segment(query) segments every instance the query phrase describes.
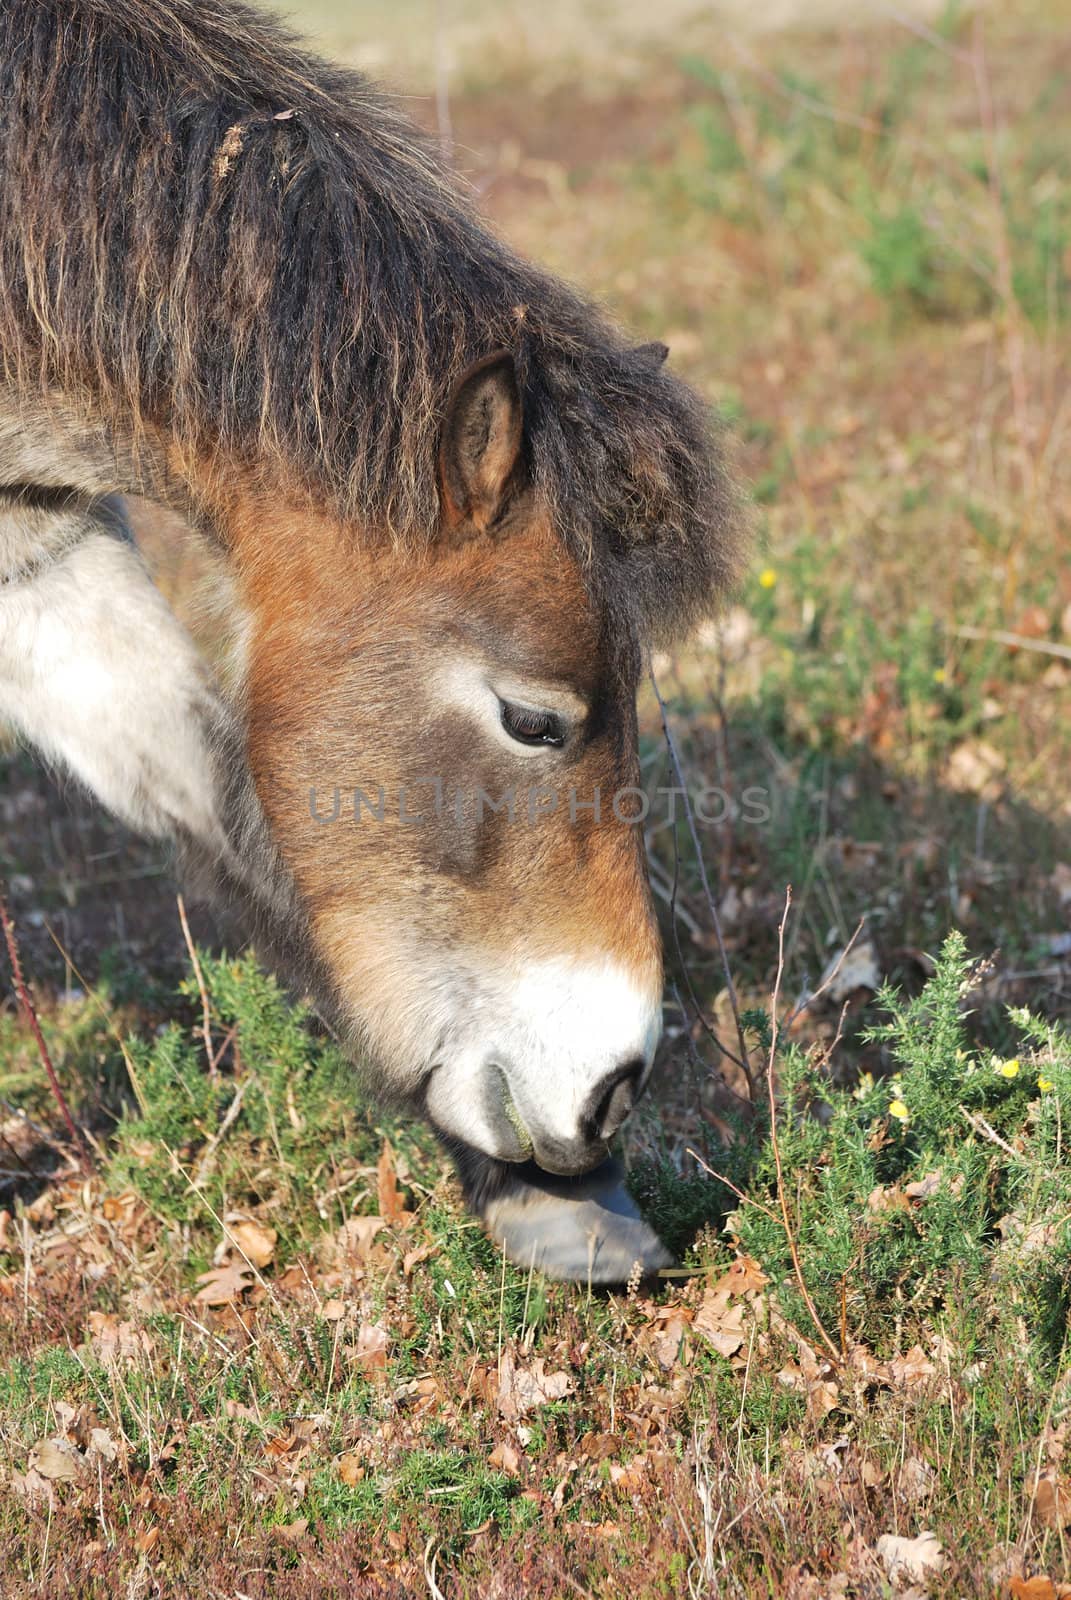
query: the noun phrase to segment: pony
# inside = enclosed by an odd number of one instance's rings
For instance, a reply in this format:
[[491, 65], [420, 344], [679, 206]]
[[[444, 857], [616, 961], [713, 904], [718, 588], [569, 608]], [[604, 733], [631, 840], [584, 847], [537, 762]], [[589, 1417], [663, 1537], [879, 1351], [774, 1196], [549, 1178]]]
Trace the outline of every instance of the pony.
[[[364, 77], [314, 59], [280, 25], [232, 0], [0, 0], [0, 716], [134, 828], [175, 842], [189, 872], [208, 879], [285, 981], [308, 994], [378, 1092], [427, 1118], [454, 1157], [468, 1202], [513, 1259], [559, 1277], [614, 1283], [669, 1259], [630, 1199], [608, 1145], [646, 1085], [661, 1027], [662, 965], [639, 828], [636, 689], [647, 652], [682, 638], [739, 571], [742, 517], [718, 428], [696, 395], [666, 369], [664, 345], [633, 346], [595, 305], [505, 247], [417, 129]], [[153, 583], [126, 526], [123, 497], [134, 493], [173, 509], [220, 555], [232, 646], [224, 669], [211, 669]]]

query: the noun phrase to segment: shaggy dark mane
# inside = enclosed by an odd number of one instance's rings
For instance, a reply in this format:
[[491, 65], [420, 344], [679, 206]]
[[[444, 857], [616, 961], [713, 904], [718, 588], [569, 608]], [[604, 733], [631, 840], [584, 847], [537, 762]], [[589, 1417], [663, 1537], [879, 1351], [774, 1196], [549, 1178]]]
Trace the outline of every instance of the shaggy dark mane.
[[499, 346], [514, 351], [522, 386], [531, 469], [566, 539], [632, 608], [644, 630], [663, 637], [691, 621], [733, 573], [735, 504], [705, 409], [688, 387], [633, 355], [619, 332], [570, 288], [514, 256], [485, 228], [417, 131], [366, 80], [307, 56], [274, 21], [228, 0], [0, 0], [0, 339], [8, 381], [90, 392], [116, 425], [157, 428], [181, 446], [267, 467], [366, 532], [418, 549], [437, 522], [436, 445], [446, 399], [461, 370]]

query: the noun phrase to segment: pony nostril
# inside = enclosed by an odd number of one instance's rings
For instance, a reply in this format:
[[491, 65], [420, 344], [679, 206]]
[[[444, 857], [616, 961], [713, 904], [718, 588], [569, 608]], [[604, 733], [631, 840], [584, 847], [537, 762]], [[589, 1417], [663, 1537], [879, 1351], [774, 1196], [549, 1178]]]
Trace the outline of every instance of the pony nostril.
[[610, 1140], [626, 1120], [632, 1109], [645, 1068], [644, 1059], [637, 1057], [629, 1060], [616, 1070], [593, 1091], [581, 1120], [582, 1131], [588, 1140]]

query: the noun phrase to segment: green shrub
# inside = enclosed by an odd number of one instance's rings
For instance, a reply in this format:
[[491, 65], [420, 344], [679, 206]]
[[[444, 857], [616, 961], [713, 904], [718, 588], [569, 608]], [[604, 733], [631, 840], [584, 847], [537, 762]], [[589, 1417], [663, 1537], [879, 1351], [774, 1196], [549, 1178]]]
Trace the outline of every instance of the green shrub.
[[[844, 1314], [849, 1338], [883, 1355], [944, 1324], [960, 1346], [1006, 1351], [1011, 1340], [1038, 1372], [1049, 1370], [1062, 1347], [1071, 1269], [1071, 1179], [1063, 1146], [1071, 1112], [1071, 1038], [1022, 1010], [1011, 1014], [1023, 1042], [1019, 1056], [1008, 1059], [969, 1048], [965, 1006], [977, 980], [960, 933], [952, 932], [945, 943], [934, 974], [920, 996], [908, 1001], [887, 986], [877, 998], [888, 1016], [866, 1036], [886, 1051], [892, 1075], [876, 1080], [866, 1074], [855, 1090], [834, 1087], [819, 1065], [793, 1045], [778, 1062], [783, 1109], [778, 1129], [784, 1186], [804, 1277], [828, 1329], [837, 1329]], [[774, 1213], [745, 1203], [733, 1218], [740, 1243], [778, 1279], [801, 1329], [808, 1316], [794, 1281], [784, 1230]], [[758, 1144], [749, 1192], [758, 1199], [777, 1196], [773, 1146]]]

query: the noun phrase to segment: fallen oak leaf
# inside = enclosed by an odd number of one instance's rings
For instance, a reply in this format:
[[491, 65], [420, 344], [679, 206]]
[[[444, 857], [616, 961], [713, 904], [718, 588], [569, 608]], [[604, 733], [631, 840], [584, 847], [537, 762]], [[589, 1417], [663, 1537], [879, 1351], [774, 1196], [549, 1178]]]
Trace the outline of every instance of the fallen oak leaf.
[[269, 1265], [273, 1259], [278, 1237], [276, 1230], [266, 1226], [257, 1220], [239, 1213], [230, 1213], [224, 1219], [224, 1239], [216, 1251], [216, 1265], [224, 1264], [232, 1251], [236, 1251], [247, 1264], [259, 1270]]
[[527, 1368], [518, 1365], [510, 1351], [505, 1350], [500, 1360], [498, 1375], [498, 1408], [501, 1415], [508, 1420], [516, 1420], [543, 1404], [563, 1398], [574, 1390], [574, 1381], [566, 1372], [546, 1373], [544, 1358], [536, 1357]]
[[744, 1296], [762, 1291], [769, 1284], [769, 1279], [756, 1260], [748, 1255], [739, 1255], [734, 1259], [733, 1263], [713, 1287], [715, 1293], [726, 1291], [739, 1296]]
[[744, 1324], [745, 1306], [741, 1303], [731, 1304], [731, 1290], [716, 1288], [707, 1288], [693, 1322], [694, 1331], [702, 1334], [718, 1353], [729, 1359], [737, 1354], [745, 1341]]
[[199, 1276], [196, 1281], [203, 1286], [194, 1297], [195, 1303], [209, 1307], [229, 1304], [240, 1299], [243, 1293], [253, 1286], [253, 1277], [250, 1269], [232, 1262], [226, 1265], [214, 1268]]
[[121, 1319], [114, 1314], [95, 1310], [88, 1315], [89, 1341], [94, 1354], [105, 1368], [113, 1369], [119, 1366], [134, 1366], [144, 1357], [152, 1357], [153, 1341], [147, 1330], [136, 1326], [133, 1322]]
[[491, 1452], [488, 1458], [489, 1465], [510, 1476], [519, 1477], [521, 1473], [521, 1457], [519, 1452], [507, 1442], [502, 1442]]
[[355, 1216], [348, 1219], [336, 1233], [332, 1242], [335, 1253], [344, 1260], [355, 1261], [363, 1265], [368, 1260], [373, 1241], [385, 1224], [383, 1216]]
[[916, 1344], [905, 1355], [892, 1358], [888, 1364], [889, 1377], [895, 1386], [906, 1388], [916, 1387], [926, 1382], [936, 1371], [935, 1365], [925, 1354], [920, 1345]]
[[61, 1481], [75, 1482], [84, 1481], [91, 1475], [85, 1456], [69, 1441], [63, 1438], [55, 1437], [41, 1441], [31, 1449], [29, 1460], [29, 1470], [50, 1482]]
[[94, 1427], [90, 1430], [87, 1448], [87, 1456], [92, 1454], [109, 1463], [114, 1463], [119, 1457], [119, 1447], [108, 1431], [101, 1427]]

